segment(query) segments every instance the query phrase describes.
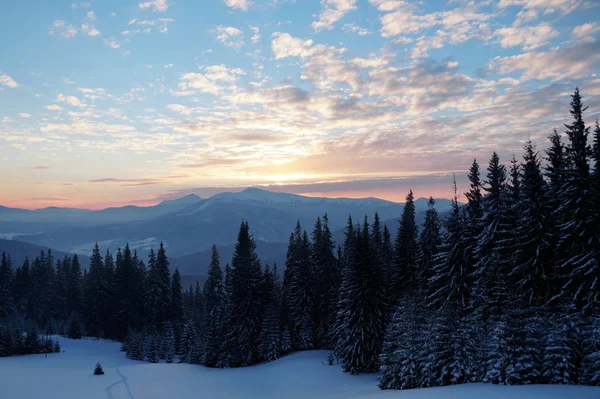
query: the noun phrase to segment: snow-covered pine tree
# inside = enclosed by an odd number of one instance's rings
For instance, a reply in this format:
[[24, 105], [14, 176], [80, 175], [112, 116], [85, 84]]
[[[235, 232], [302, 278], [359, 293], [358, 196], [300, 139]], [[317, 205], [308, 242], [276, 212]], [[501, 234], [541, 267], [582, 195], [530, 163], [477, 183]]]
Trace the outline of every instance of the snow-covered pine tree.
[[7, 256], [3, 251], [0, 263], [0, 320], [6, 317], [11, 311], [13, 304], [13, 294], [12, 296], [13, 278], [12, 269], [10, 256]]
[[290, 239], [286, 261], [286, 269], [289, 277], [287, 281], [290, 285], [286, 288], [287, 298], [287, 305], [289, 306], [290, 318], [292, 325], [292, 337], [295, 344], [295, 348], [301, 350], [311, 349], [314, 347], [315, 327], [313, 321], [314, 282], [310, 259], [310, 243], [306, 231], [303, 232], [298, 220], [295, 230]]
[[178, 349], [179, 359], [181, 363], [191, 363], [191, 356], [197, 337], [196, 324], [193, 320], [188, 319], [185, 323], [179, 348]]
[[278, 292], [276, 270], [270, 271], [267, 265], [265, 272], [264, 293], [264, 297], [266, 301], [266, 306], [265, 315], [262, 324], [259, 341], [258, 352], [260, 360], [267, 361], [271, 361], [275, 360], [281, 356], [281, 327], [279, 302], [280, 300]]
[[184, 318], [184, 310], [183, 291], [181, 283], [181, 278], [179, 270], [176, 268], [171, 277], [170, 285], [171, 293], [171, 306], [170, 319], [175, 325], [179, 325], [183, 322]]
[[329, 226], [328, 214], [325, 214], [322, 219], [318, 218], [312, 235], [311, 256], [311, 260], [313, 267], [315, 286], [315, 303], [313, 307], [316, 315], [314, 318], [316, 330], [316, 339], [318, 347], [332, 348], [333, 342], [332, 329], [335, 323], [336, 313], [336, 306], [341, 279], [337, 262], [334, 255], [334, 244]]
[[208, 273], [208, 277], [204, 285], [204, 318], [203, 322], [204, 326], [204, 358], [203, 363], [209, 367], [215, 367], [218, 361], [222, 337], [224, 332], [223, 328], [225, 307], [226, 300], [222, 272], [220, 266], [219, 254], [216, 245], [213, 245]]
[[104, 274], [103, 272], [104, 266], [103, 261], [98, 244], [96, 243], [93, 249], [90, 264], [89, 271], [87, 275], [87, 287], [85, 301], [85, 319], [86, 329], [89, 335], [95, 337], [99, 337], [103, 328], [102, 305], [107, 298], [102, 297], [106, 294], [102, 291]]
[[158, 363], [160, 359], [160, 345], [161, 343], [157, 332], [153, 331], [145, 335], [144, 350], [145, 354], [144, 356], [146, 361], [153, 363]]
[[[469, 273], [463, 260], [466, 242], [462, 237], [465, 221], [461, 214], [457, 196], [456, 181], [453, 185], [454, 194], [451, 211], [444, 223], [446, 229], [439, 252], [433, 259], [432, 273], [429, 279], [427, 300], [429, 309], [432, 313], [429, 319], [430, 338], [423, 357], [427, 360], [423, 378], [426, 385], [433, 386], [461, 383], [477, 380], [478, 371], [477, 362], [477, 319], [473, 317], [470, 305], [470, 284]], [[477, 190], [472, 190], [471, 197], [476, 198]]]
[[261, 267], [260, 262], [255, 252], [256, 245], [250, 233], [248, 222], [242, 222], [232, 260], [230, 301], [231, 307], [226, 334], [224, 338], [225, 345], [232, 348], [230, 353], [231, 359], [229, 365], [233, 367], [247, 366], [256, 363], [258, 355], [258, 336], [260, 329], [261, 317], [260, 312], [260, 297]]
[[506, 182], [506, 170], [499, 160], [498, 154], [494, 152], [488, 166], [487, 179], [483, 189], [488, 192], [483, 201], [485, 213], [484, 220], [484, 228], [478, 239], [477, 256], [478, 260], [474, 274], [473, 303], [477, 318], [481, 320], [484, 328], [482, 338], [485, 344], [482, 354], [482, 364], [486, 369], [484, 380], [495, 383], [506, 383], [507, 345], [507, 312], [511, 307], [509, 296], [511, 286], [508, 276], [511, 270], [515, 240], [514, 231], [516, 227], [509, 193]]
[[400, 221], [395, 247], [396, 263], [394, 283], [395, 283], [395, 299], [399, 300], [418, 287], [421, 281], [419, 268], [420, 250], [418, 239], [418, 230], [415, 219], [415, 212], [414, 197], [411, 189], [407, 195]]
[[146, 307], [149, 311], [148, 318], [149, 316], [148, 324], [154, 328], [161, 328], [164, 322], [171, 318], [171, 288], [170, 273], [168, 268], [169, 264], [165, 252], [164, 246], [162, 242], [156, 255], [152, 248], [148, 258], [148, 280], [146, 298]]
[[598, 247], [598, 240], [600, 236], [596, 223], [597, 217], [593, 213], [592, 196], [590, 192], [590, 169], [589, 160], [592, 154], [592, 150], [588, 142], [589, 129], [583, 119], [583, 114], [587, 108], [583, 106], [579, 90], [577, 87], [572, 97], [570, 112], [573, 118], [572, 123], [565, 125], [569, 143], [566, 148], [567, 169], [565, 174], [567, 179], [560, 193], [560, 205], [556, 212], [562, 216], [560, 231], [559, 247], [561, 255], [560, 273], [565, 276], [563, 290], [569, 294], [578, 308], [591, 309], [598, 300], [600, 265], [594, 249]]
[[[424, 319], [424, 315], [419, 308], [417, 296], [408, 296], [400, 302], [395, 311], [391, 322], [388, 326], [380, 356], [381, 370], [382, 374], [379, 379], [379, 388], [384, 389], [409, 389], [429, 385], [432, 375], [427, 365], [432, 360], [423, 355], [427, 338], [422, 332], [427, 325]], [[423, 370], [426, 370], [428, 374], [424, 375]]]
[[377, 259], [374, 255], [371, 245], [370, 230], [366, 216], [361, 230], [359, 226], [356, 230], [349, 269], [345, 276], [348, 280], [345, 284], [349, 298], [343, 305], [348, 307], [342, 310], [345, 314], [344, 325], [345, 336], [341, 336], [341, 341], [339, 345], [339, 358], [344, 371], [355, 373], [374, 371], [379, 367], [379, 355], [383, 341], [385, 330], [386, 304], [384, 296], [381, 265], [377, 264]]
[[547, 197], [548, 190], [543, 178], [540, 164], [535, 147], [529, 140], [525, 145], [523, 177], [520, 189], [519, 217], [516, 235], [520, 238], [516, 242], [514, 255], [515, 263], [511, 273], [517, 284], [517, 289], [523, 302], [521, 306], [526, 307], [532, 306], [539, 307], [546, 303], [552, 296], [551, 287], [551, 280], [553, 276], [554, 254], [555, 244], [553, 232], [554, 226], [551, 204]]
[[162, 347], [161, 351], [164, 356], [163, 357], [167, 363], [172, 363], [174, 359], [176, 350], [175, 333], [171, 322], [167, 321], [163, 327], [161, 347]]
[[433, 263], [442, 243], [441, 240], [441, 223], [436, 209], [435, 208], [435, 200], [431, 197], [430, 197], [425, 215], [425, 219], [420, 237], [421, 254], [422, 254], [421, 260], [422, 278], [424, 287], [422, 292], [429, 292], [428, 284], [433, 274]]
[[547, 320], [543, 342], [544, 350], [542, 364], [542, 379], [544, 383], [553, 384], [575, 384], [577, 380], [577, 357], [572, 348], [569, 330], [570, 328], [570, 322], [567, 315], [561, 312], [552, 314]]

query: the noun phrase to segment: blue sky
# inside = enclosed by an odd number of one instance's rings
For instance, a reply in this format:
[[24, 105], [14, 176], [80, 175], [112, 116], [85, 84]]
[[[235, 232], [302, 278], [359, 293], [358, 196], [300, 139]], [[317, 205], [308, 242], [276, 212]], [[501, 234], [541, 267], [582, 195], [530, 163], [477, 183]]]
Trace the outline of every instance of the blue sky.
[[484, 165], [494, 149], [507, 162], [514, 151], [519, 157], [523, 142], [530, 136], [542, 151], [547, 135], [567, 119], [569, 95], [578, 84], [589, 107], [587, 118], [590, 123], [598, 116], [600, 91], [600, 4], [591, 0], [458, 0], [438, 1], [364, 0], [312, 0], [92, 1], [25, 1], [0, 3], [0, 175], [3, 205], [30, 207], [54, 205], [96, 208], [127, 203], [151, 203], [192, 191], [203, 195], [255, 185], [302, 194], [352, 197], [377, 196], [400, 201], [410, 187], [420, 196], [448, 196], [452, 172], [458, 172], [460, 184], [474, 156]]

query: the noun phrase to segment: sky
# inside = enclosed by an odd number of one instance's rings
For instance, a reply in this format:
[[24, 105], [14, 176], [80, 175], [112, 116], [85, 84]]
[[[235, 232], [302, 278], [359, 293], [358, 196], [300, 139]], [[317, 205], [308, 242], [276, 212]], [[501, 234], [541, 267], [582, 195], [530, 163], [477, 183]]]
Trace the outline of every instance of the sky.
[[571, 93], [580, 85], [589, 124], [600, 115], [600, 8], [598, 0], [319, 0], [98, 0], [89, 2], [22, 0], [0, 3], [0, 205], [28, 208], [52, 206], [98, 208], [128, 204], [147, 205], [193, 192], [202, 197], [252, 186], [307, 195], [335, 197], [378, 197], [402, 202], [409, 188], [418, 196], [450, 197], [452, 177], [456, 172], [460, 192], [467, 189], [465, 176], [474, 157], [484, 168], [495, 149], [506, 164], [514, 154], [520, 159], [524, 142], [530, 138], [542, 153], [553, 127], [563, 132]]

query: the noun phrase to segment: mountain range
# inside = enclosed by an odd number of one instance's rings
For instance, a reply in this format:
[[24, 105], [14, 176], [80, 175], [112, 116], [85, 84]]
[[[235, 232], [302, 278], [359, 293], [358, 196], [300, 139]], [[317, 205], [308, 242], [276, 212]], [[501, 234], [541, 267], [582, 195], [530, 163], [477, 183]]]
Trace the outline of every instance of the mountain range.
[[[265, 263], [277, 263], [283, 267], [289, 235], [299, 220], [304, 229], [310, 232], [317, 217], [327, 213], [334, 240], [340, 243], [343, 239], [343, 230], [350, 214], [355, 223], [361, 222], [365, 215], [372, 219], [376, 211], [394, 235], [404, 204], [373, 198], [356, 199], [344, 198], [316, 198], [284, 193], [278, 193], [256, 188], [250, 188], [236, 193], [225, 192], [203, 199], [193, 194], [148, 207], [130, 206], [93, 210], [53, 207], [35, 210], [0, 207], [0, 240], [0, 251], [10, 252], [9, 244], [12, 239], [68, 253], [89, 255], [96, 241], [105, 251], [106, 247], [113, 252], [127, 243], [145, 259], [148, 251], [163, 242], [173, 265], [179, 268], [183, 275], [205, 275], [210, 255], [210, 246], [215, 243], [219, 248], [223, 264], [230, 261], [241, 220], [248, 221], [257, 244], [257, 253]], [[419, 198], [415, 203], [418, 225], [422, 223], [427, 203], [426, 198]], [[436, 207], [442, 215], [450, 209], [451, 203], [448, 199], [436, 199]], [[13, 256], [15, 263], [20, 261]]]

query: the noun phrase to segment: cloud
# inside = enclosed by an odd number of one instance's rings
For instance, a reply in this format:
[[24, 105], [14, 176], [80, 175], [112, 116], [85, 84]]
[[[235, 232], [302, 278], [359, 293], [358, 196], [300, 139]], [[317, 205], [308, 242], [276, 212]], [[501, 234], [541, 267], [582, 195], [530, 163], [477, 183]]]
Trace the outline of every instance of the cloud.
[[217, 40], [221, 41], [224, 45], [235, 48], [239, 48], [243, 46], [243, 32], [239, 29], [234, 27], [230, 27], [219, 25], [216, 30], [217, 34]]
[[190, 95], [196, 90], [216, 95], [219, 93], [220, 89], [218, 85], [213, 81], [209, 79], [201, 73], [186, 73], [180, 77], [179, 88], [182, 91], [179, 93], [184, 93], [189, 92]]
[[260, 31], [258, 27], [254, 26], [250, 26], [251, 31], [252, 29], [253, 35], [251, 38], [252, 43], [258, 43], [261, 37], [259, 33]]
[[212, 167], [217, 166], [222, 166], [235, 165], [240, 164], [243, 160], [235, 159], [229, 159], [211, 158], [207, 158], [195, 163], [187, 164], [182, 164], [178, 166], [182, 168], [193, 169], [199, 169]]
[[580, 38], [584, 38], [588, 37], [593, 34], [600, 31], [600, 24], [595, 22], [593, 23], [586, 23], [578, 26], [573, 29], [572, 33], [575, 37]]
[[512, 6], [520, 6], [526, 10], [537, 9], [541, 11], [545, 14], [560, 12], [564, 14], [567, 14], [582, 6], [585, 2], [581, 0], [499, 0], [497, 6], [500, 8], [504, 8]]
[[271, 47], [276, 59], [282, 59], [288, 57], [300, 57], [304, 58], [310, 55], [310, 49], [313, 44], [313, 40], [304, 40], [292, 37], [289, 33], [274, 32]]
[[77, 28], [72, 25], [67, 25], [64, 20], [55, 20], [53, 23], [51, 28], [49, 32], [50, 35], [54, 35], [57, 34], [63, 37], [68, 38], [72, 38], [78, 34]]
[[317, 21], [313, 21], [312, 26], [314, 30], [329, 30], [333, 29], [333, 25], [349, 12], [357, 9], [356, 4], [356, 0], [322, 0], [324, 7]]
[[82, 32], [88, 35], [88, 36], [92, 36], [92, 37], [100, 35], [100, 31], [90, 24], [82, 24], [81, 27]]
[[168, 10], [169, 5], [166, 0], [152, 0], [154, 1], [150, 1], [139, 3], [138, 5], [140, 9], [146, 9], [151, 8], [153, 12], [164, 12]]
[[108, 178], [91, 179], [87, 181], [90, 183], [116, 183], [121, 186], [126, 187], [144, 186], [151, 185], [167, 184], [172, 180], [183, 179], [191, 177], [188, 175], [179, 174], [181, 175], [173, 175], [153, 177], [127, 178], [116, 178], [112, 177]]
[[542, 23], [542, 24], [520, 28], [518, 27], [512, 27], [502, 28], [495, 31], [495, 35], [500, 37], [500, 44], [502, 48], [508, 48], [518, 46], [522, 46], [525, 51], [533, 50], [546, 44], [552, 39], [558, 37], [559, 33], [546, 23]]
[[164, 65], [164, 68], [171, 68], [175, 65], [171, 63], [172, 64], [168, 64]]
[[228, 68], [224, 64], [219, 65], [215, 65], [204, 67], [206, 79], [207, 78], [213, 81], [220, 81], [224, 82], [231, 83], [235, 82], [238, 78], [238, 77], [246, 74], [243, 69], [237, 68]]
[[359, 35], [360, 36], [365, 36], [370, 34], [369, 30], [365, 28], [362, 28], [358, 26], [354, 23], [350, 23], [348, 24], [344, 24], [343, 28], [344, 32], [351, 33], [355, 33]]
[[52, 196], [42, 196], [40, 197], [34, 197], [24, 198], [25, 201], [41, 201], [46, 202], [67, 201], [67, 198]]
[[64, 109], [58, 105], [52, 104], [51, 105], [47, 105], [44, 107], [48, 110], [55, 111], [60, 111]]
[[5, 86], [11, 88], [16, 88], [18, 85], [15, 80], [12, 79], [9, 75], [5, 74], [0, 74], [0, 85]]
[[111, 48], [115, 49], [120, 48], [120, 43], [114, 39], [110, 38], [111, 39], [104, 39], [103, 41], [105, 44]]
[[492, 60], [488, 66], [488, 71], [495, 71], [501, 74], [508, 74], [516, 72], [522, 72], [522, 80], [542, 80], [546, 79], [554, 81], [558, 81], [564, 79], [578, 79], [587, 77], [596, 72], [600, 64], [600, 41], [584, 41], [568, 47], [559, 48], [548, 52], [529, 52], [513, 56], [505, 57], [497, 57]]
[[96, 16], [94, 12], [92, 11], [88, 11], [86, 14], [86, 19], [91, 20], [89, 21], [93, 21], [96, 20]]
[[30, 118], [32, 115], [28, 113], [19, 113], [18, 115], [22, 118]]
[[149, 33], [156, 29], [161, 33], [166, 34], [168, 31], [168, 25], [173, 22], [175, 22], [175, 19], [169, 18], [160, 18], [153, 20], [140, 20], [133, 18], [128, 23], [129, 26], [136, 26], [137, 28], [130, 30], [125, 30], [121, 31], [121, 35], [126, 35], [137, 34], [142, 32]]
[[166, 106], [169, 110], [185, 115], [190, 115], [193, 111], [193, 109], [183, 105], [179, 104], [170, 104]]
[[45, 170], [50, 169], [50, 167], [45, 165], [41, 165], [37, 166], [31, 167], [32, 169], [41, 170]]
[[67, 96], [63, 95], [64, 94], [59, 93], [56, 98], [56, 101], [69, 103], [67, 104], [78, 107], [85, 107], [86, 105], [81, 102], [77, 97], [71, 95]]
[[237, 9], [244, 10], [242, 11], [247, 11], [248, 7], [252, 4], [249, 0], [224, 0], [225, 5], [232, 8]]

